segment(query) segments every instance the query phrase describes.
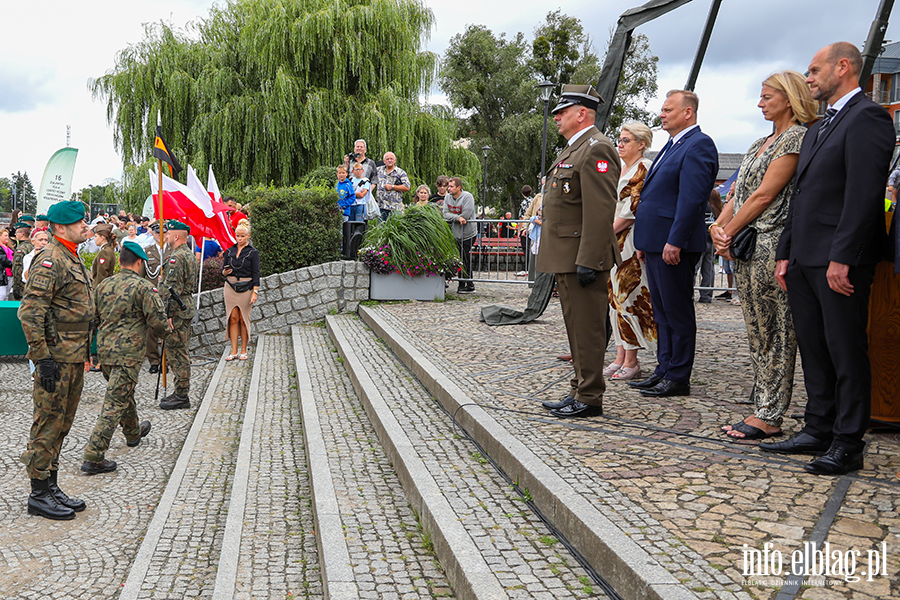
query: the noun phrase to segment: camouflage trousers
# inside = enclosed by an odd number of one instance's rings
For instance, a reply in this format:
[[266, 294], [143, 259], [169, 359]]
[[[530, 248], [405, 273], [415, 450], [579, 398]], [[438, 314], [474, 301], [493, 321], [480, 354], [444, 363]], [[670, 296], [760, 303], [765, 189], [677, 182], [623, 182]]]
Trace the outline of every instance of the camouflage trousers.
[[58, 470], [59, 456], [64, 439], [70, 430], [81, 398], [84, 378], [84, 363], [78, 363], [59, 363], [60, 380], [56, 382], [56, 390], [51, 394], [40, 385], [38, 371], [34, 372], [33, 403], [34, 407], [33, 418], [27, 449], [22, 455], [20, 459], [26, 466], [29, 479], [48, 479], [51, 470]]
[[190, 384], [191, 364], [188, 349], [191, 330], [191, 320], [186, 320], [173, 317], [172, 321], [174, 330], [170, 332], [165, 344], [167, 363], [173, 374], [175, 393], [182, 395], [188, 395]]
[[132, 367], [108, 366], [104, 364], [101, 368], [108, 384], [100, 414], [84, 451], [84, 461], [99, 462], [103, 461], [113, 435], [120, 423], [126, 440], [132, 442], [140, 437], [140, 428], [134, 396], [140, 365]]

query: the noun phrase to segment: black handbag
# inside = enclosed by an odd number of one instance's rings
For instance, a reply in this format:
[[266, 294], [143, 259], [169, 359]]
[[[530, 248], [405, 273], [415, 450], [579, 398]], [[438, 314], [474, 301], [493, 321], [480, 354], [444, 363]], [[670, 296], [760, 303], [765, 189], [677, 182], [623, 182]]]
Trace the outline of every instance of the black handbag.
[[752, 257], [755, 249], [757, 238], [757, 229], [748, 225], [741, 229], [732, 239], [730, 247], [730, 251], [733, 258], [740, 261], [745, 262], [749, 261]]
[[232, 287], [235, 292], [240, 293], [244, 293], [248, 291], [252, 288], [253, 283], [252, 279], [246, 281], [233, 283], [229, 281], [227, 283]]

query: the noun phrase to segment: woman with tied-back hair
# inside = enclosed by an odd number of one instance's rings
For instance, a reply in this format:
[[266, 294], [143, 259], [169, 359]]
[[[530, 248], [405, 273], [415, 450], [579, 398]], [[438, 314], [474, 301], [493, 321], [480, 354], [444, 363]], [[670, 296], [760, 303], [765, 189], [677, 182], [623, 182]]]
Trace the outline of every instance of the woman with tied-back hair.
[[801, 144], [807, 128], [804, 124], [815, 118], [816, 104], [803, 76], [793, 70], [772, 73], [762, 84], [759, 106], [765, 119], [774, 123], [774, 132], [753, 143], [744, 157], [734, 189], [729, 195], [717, 221], [710, 225], [710, 231], [717, 253], [732, 260], [731, 245], [734, 236], [747, 225], [757, 229], [756, 247], [749, 260], [735, 260], [734, 273], [747, 329], [754, 380], [751, 396], [755, 409], [754, 414], [723, 429], [731, 438], [750, 440], [763, 439], [781, 434], [782, 419], [791, 401], [797, 345], [787, 294], [775, 280], [776, 248], [786, 221]]
[[[222, 273], [227, 279], [224, 289], [224, 298], [228, 319], [227, 334], [231, 344], [231, 354], [225, 359], [230, 362], [239, 356], [240, 360], [247, 360], [251, 322], [250, 317], [252, 305], [257, 301], [260, 278], [259, 252], [250, 242], [251, 227], [248, 220], [242, 219], [235, 229], [236, 243], [224, 253]], [[241, 352], [238, 356], [238, 340], [239, 336], [241, 341]]]

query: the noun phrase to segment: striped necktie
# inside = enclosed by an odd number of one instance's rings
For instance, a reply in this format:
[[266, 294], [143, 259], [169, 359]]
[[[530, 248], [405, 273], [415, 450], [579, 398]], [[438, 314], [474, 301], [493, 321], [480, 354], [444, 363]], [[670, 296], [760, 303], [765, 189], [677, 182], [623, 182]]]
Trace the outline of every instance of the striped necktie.
[[819, 128], [817, 132], [817, 139], [821, 138], [822, 133], [826, 130], [832, 120], [834, 116], [838, 111], [833, 108], [827, 108]]

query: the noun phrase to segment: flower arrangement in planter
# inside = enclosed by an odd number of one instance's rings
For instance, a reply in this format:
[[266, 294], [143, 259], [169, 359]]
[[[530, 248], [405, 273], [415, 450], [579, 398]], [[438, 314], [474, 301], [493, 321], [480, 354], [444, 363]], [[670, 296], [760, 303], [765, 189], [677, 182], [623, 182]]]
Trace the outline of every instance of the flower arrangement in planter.
[[379, 222], [367, 230], [359, 254], [363, 262], [375, 274], [400, 274], [407, 277], [442, 275], [446, 273], [456, 273], [461, 265], [459, 251], [449, 227], [439, 212], [432, 207], [426, 206], [421, 207], [413, 206], [401, 214], [395, 214], [385, 222]]
[[395, 213], [384, 223], [379, 222], [370, 227], [363, 238], [363, 246], [359, 251], [360, 259], [371, 269], [370, 298], [376, 300], [442, 300], [444, 296], [444, 273], [457, 273], [461, 265], [459, 251], [448, 224], [444, 221], [440, 212], [429, 206], [410, 207], [402, 214]]

